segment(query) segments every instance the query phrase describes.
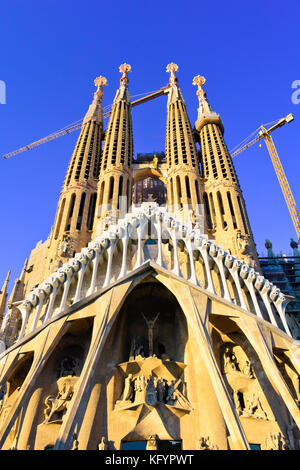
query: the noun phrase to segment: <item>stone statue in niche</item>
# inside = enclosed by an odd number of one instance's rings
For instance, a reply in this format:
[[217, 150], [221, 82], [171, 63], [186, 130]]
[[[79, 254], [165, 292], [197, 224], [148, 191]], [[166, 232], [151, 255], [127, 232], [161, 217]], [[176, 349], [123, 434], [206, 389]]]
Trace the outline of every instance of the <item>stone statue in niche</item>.
[[152, 356], [153, 354], [153, 332], [154, 326], [160, 314], [161, 313], [157, 313], [157, 315], [152, 319], [148, 319], [142, 314], [143, 317], [147, 325], [148, 329], [148, 342], [149, 352], [149, 356]]
[[157, 444], [158, 438], [158, 436], [156, 435], [151, 435], [147, 441], [146, 448], [146, 450], [157, 450], [158, 446]]
[[[181, 378], [180, 378], [176, 381], [177, 380], [172, 380], [170, 385], [168, 389], [168, 393], [166, 399], [166, 403], [172, 405], [179, 406], [183, 408], [189, 406], [189, 402], [188, 401], [184, 395], [186, 391], [186, 383], [182, 382]], [[179, 389], [180, 386], [182, 389], [182, 393]]]
[[128, 377], [125, 378], [125, 383], [123, 395], [122, 400], [126, 401], [128, 400], [132, 400], [134, 393], [133, 385], [132, 374], [129, 374]]
[[145, 357], [145, 353], [144, 348], [143, 341], [141, 337], [138, 336], [134, 338], [133, 339], [131, 343], [130, 353], [130, 357], [129, 359], [130, 361], [135, 360], [141, 359], [141, 358]]
[[190, 410], [191, 406], [186, 396], [186, 384], [181, 378], [177, 379], [168, 380], [151, 374], [147, 379], [144, 374], [133, 377], [133, 374], [129, 374], [124, 380], [124, 388], [120, 399], [116, 403], [116, 407], [124, 409], [138, 404], [145, 403], [151, 406], [155, 406], [160, 403], [182, 409], [183, 410]]
[[225, 349], [224, 358], [224, 371], [225, 373], [229, 373], [233, 371], [240, 371], [238, 363], [236, 356], [232, 350], [232, 349], [228, 347]]
[[261, 402], [257, 394], [258, 393], [254, 393], [246, 398], [245, 409], [245, 411], [244, 411], [246, 415], [251, 416], [258, 419], [268, 419], [268, 417], [266, 413], [263, 409]]
[[291, 450], [291, 448], [289, 440], [279, 432], [278, 434], [273, 433], [269, 433], [266, 439], [266, 446], [267, 450]]
[[242, 371], [244, 374], [250, 378], [255, 378], [255, 376], [251, 362], [248, 360], [246, 360], [246, 364]]
[[167, 383], [163, 378], [159, 377], [155, 377], [154, 380], [154, 385], [156, 389], [157, 395], [157, 400], [160, 402], [164, 403], [166, 399]]
[[148, 405], [154, 406], [157, 402], [157, 393], [156, 388], [152, 379], [151, 377], [148, 381], [148, 383], [146, 389], [146, 393], [145, 400]]
[[72, 248], [72, 243], [73, 239], [67, 234], [64, 234], [61, 242], [58, 247], [58, 255], [62, 257], [69, 257], [71, 256]]
[[79, 376], [80, 366], [80, 362], [76, 357], [69, 355], [63, 358], [60, 362], [58, 366], [57, 373], [57, 377], [75, 376]]
[[107, 450], [108, 448], [108, 446], [107, 441], [105, 436], [102, 436], [100, 440], [100, 443], [98, 445], [98, 450]]
[[248, 235], [242, 235], [241, 231], [239, 230], [237, 231], [236, 240], [236, 245], [239, 253], [241, 253], [244, 257], [246, 262], [250, 267], [254, 267], [254, 261], [253, 256], [251, 252], [250, 240], [250, 236]]
[[79, 446], [79, 441], [77, 439], [78, 437], [76, 433], [73, 434], [73, 439], [72, 450], [78, 450]]
[[208, 436], [204, 437], [200, 437], [200, 438], [197, 442], [197, 450], [217, 450], [220, 448], [216, 445], [213, 445], [210, 440], [210, 437]]
[[51, 395], [47, 396], [44, 403], [46, 407], [44, 411], [44, 418], [43, 424], [49, 424], [55, 422], [62, 422], [63, 416], [67, 409], [68, 404], [73, 396], [75, 385], [78, 377], [67, 376], [66, 377], [62, 377], [57, 381], [58, 391], [57, 395]]
[[237, 413], [239, 414], [237, 415], [242, 415], [244, 410], [245, 404], [244, 406], [243, 394], [240, 392], [236, 390], [233, 390], [233, 399]]
[[146, 379], [144, 375], [140, 375], [142, 376], [137, 376], [135, 380], [134, 380], [135, 400], [135, 402], [139, 403], [141, 402], [145, 402], [146, 395], [146, 391], [147, 383]]

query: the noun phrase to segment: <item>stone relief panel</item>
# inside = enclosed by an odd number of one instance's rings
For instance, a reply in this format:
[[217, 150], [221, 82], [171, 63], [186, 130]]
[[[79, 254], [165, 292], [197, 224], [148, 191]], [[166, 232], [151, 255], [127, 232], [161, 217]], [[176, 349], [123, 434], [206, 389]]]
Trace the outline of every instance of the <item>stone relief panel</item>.
[[115, 404], [115, 410], [133, 409], [142, 403], [152, 407], [158, 406], [160, 404], [179, 411], [188, 412], [193, 409], [187, 397], [187, 385], [184, 379], [184, 370], [186, 365], [180, 362], [172, 360], [165, 351], [161, 354], [159, 358], [153, 352], [154, 349], [153, 344], [154, 339], [153, 334], [153, 329], [156, 322], [159, 317], [160, 313], [150, 316], [142, 315], [147, 326], [147, 338], [136, 336], [132, 338], [130, 348], [128, 361], [117, 366], [123, 377], [122, 392]]
[[81, 363], [79, 359], [71, 355], [66, 355], [57, 363], [57, 379], [56, 383], [57, 389], [57, 393], [48, 395], [44, 402], [44, 420], [41, 424], [61, 423], [74, 393], [75, 387], [79, 377]]
[[247, 418], [267, 420], [273, 420], [274, 417], [266, 400], [263, 392], [255, 375], [253, 365], [240, 346], [232, 344], [228, 344], [224, 347], [222, 355], [223, 374], [229, 387], [238, 415]]

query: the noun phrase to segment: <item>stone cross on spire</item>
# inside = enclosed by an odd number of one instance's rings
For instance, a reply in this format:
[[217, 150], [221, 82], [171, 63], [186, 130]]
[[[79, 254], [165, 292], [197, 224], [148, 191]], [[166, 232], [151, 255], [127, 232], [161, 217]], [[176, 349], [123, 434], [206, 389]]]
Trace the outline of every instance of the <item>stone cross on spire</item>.
[[193, 85], [197, 86], [198, 88], [196, 94], [198, 98], [199, 102], [199, 113], [204, 114], [211, 111], [211, 110], [206, 97], [206, 94], [202, 87], [205, 83], [206, 81], [205, 77], [198, 75], [193, 78]]
[[178, 65], [174, 63], [169, 63], [166, 68], [166, 72], [170, 73], [170, 77], [169, 81], [171, 86], [176, 85], [177, 85], [178, 79], [175, 75], [175, 72], [178, 71]]
[[124, 86], [127, 87], [128, 85], [129, 80], [128, 78], [128, 74], [131, 70], [131, 66], [129, 64], [125, 63], [120, 65], [119, 70], [122, 74], [122, 76], [120, 80], [120, 86]]

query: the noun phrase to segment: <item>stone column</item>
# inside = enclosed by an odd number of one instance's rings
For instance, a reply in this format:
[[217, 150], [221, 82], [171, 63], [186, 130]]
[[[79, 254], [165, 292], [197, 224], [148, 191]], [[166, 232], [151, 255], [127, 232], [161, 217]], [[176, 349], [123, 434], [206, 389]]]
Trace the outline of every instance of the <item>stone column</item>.
[[93, 386], [89, 399], [81, 428], [78, 437], [79, 446], [79, 450], [84, 450], [88, 449], [89, 442], [93, 428], [93, 425], [97, 410], [101, 394], [101, 384], [95, 383]]
[[18, 441], [18, 450], [26, 450], [28, 445], [30, 442], [31, 433], [33, 429], [34, 422], [36, 418], [43, 389], [40, 387], [34, 391], [29, 400], [26, 410], [25, 417], [24, 417]]

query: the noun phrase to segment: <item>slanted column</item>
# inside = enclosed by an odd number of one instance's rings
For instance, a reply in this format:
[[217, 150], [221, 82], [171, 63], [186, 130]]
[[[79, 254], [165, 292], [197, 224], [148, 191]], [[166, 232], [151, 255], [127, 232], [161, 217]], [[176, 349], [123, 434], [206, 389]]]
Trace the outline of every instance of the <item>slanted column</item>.
[[39, 406], [43, 391], [43, 387], [39, 387], [33, 392], [29, 399], [29, 401], [26, 407], [25, 415], [18, 440], [18, 450], [27, 450], [27, 447], [30, 440], [31, 435], [33, 432], [33, 427], [39, 410]]
[[[94, 382], [95, 371], [108, 334], [113, 324], [117, 313], [122, 304], [123, 300], [131, 286], [131, 282], [127, 282], [116, 287], [103, 294], [98, 300], [96, 304], [98, 315], [95, 317], [92, 337], [90, 347], [73, 396], [65, 416], [58, 435], [54, 450], [67, 450], [71, 448], [74, 433], [77, 425], [80, 430], [86, 412], [94, 414], [96, 402], [90, 402], [91, 407], [86, 408]], [[94, 397], [97, 402], [97, 397], [100, 390], [95, 393]]]
[[258, 322], [248, 316], [244, 316], [238, 319], [236, 318], [233, 319], [238, 325], [245, 335], [257, 354], [261, 363], [265, 373], [273, 386], [279, 397], [281, 397], [281, 405], [285, 404], [296, 424], [300, 429], [300, 412], [298, 406], [293, 397], [287, 385], [278, 368], [274, 359], [272, 350], [271, 350], [260, 326]]

